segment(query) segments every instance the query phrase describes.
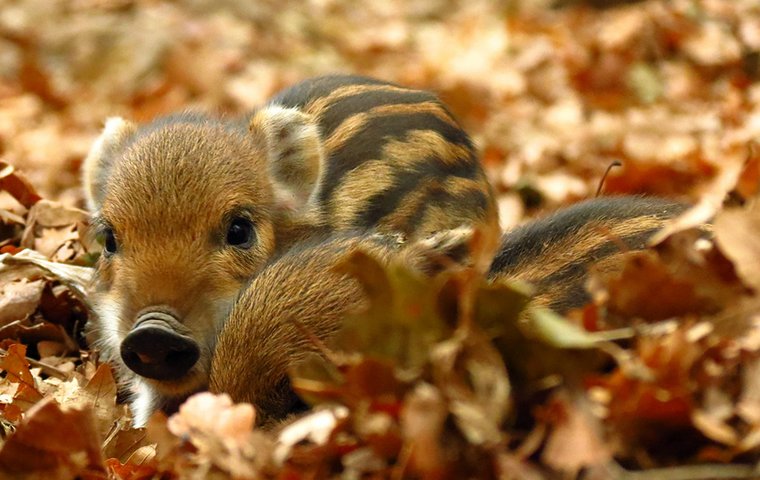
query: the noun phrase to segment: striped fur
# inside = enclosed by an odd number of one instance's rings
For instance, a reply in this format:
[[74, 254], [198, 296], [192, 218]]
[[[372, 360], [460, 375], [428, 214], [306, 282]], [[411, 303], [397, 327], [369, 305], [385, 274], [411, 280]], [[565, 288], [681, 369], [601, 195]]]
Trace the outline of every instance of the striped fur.
[[579, 203], [507, 233], [503, 236], [501, 246], [493, 262], [489, 275], [492, 281], [503, 279], [517, 279], [526, 281], [536, 288], [535, 303], [546, 305], [561, 312], [587, 303], [589, 299], [584, 284], [588, 267], [601, 261], [612, 263], [616, 254], [625, 253], [623, 249], [636, 250], [644, 248], [648, 239], [663, 226], [666, 221], [684, 210], [685, 205], [661, 199], [640, 197], [607, 197]]
[[[90, 337], [105, 358], [118, 367], [122, 381], [140, 386], [133, 401], [138, 425], [146, 420], [152, 409], [170, 403], [205, 384], [216, 335], [241, 288], [273, 257], [287, 251], [292, 245], [316, 235], [372, 230], [413, 241], [441, 230], [481, 226], [496, 232], [497, 218], [493, 196], [470, 140], [444, 105], [432, 94], [361, 77], [329, 76], [308, 80], [278, 94], [269, 103], [240, 119], [221, 119], [194, 113], [179, 113], [139, 126], [121, 119], [111, 119], [84, 163], [82, 179], [95, 226], [119, 248], [100, 258], [91, 298], [99, 317], [89, 323]], [[145, 313], [158, 312], [176, 319], [171, 328], [199, 345], [200, 357], [187, 374], [170, 381], [143, 378], [135, 379], [120, 356], [122, 342]], [[228, 234], [243, 222], [252, 233], [245, 247], [229, 242]]]
[[461, 224], [486, 223], [495, 225], [496, 220], [493, 196], [470, 140], [445, 106], [432, 93], [410, 89], [365, 78], [349, 76], [329, 76], [315, 79], [288, 89], [271, 100], [270, 105], [294, 108], [309, 115], [321, 133], [326, 156], [312, 210], [318, 222], [336, 230], [378, 228], [385, 232], [399, 232], [411, 238], [422, 238], [442, 229], [453, 228]]
[[[436, 273], [435, 257], [444, 256], [457, 262], [464, 261], [470, 237], [464, 229], [456, 229], [394, 249], [366, 236], [338, 236], [300, 244], [266, 267], [242, 293], [220, 335], [211, 365], [210, 390], [217, 392], [227, 392], [237, 401], [247, 401], [256, 405], [259, 421], [264, 423], [282, 418], [301, 405], [291, 389], [287, 373], [290, 368], [315, 346], [291, 320], [296, 319], [321, 341], [329, 341], [345, 316], [366, 304], [365, 295], [354, 279], [335, 272], [334, 266], [353, 250], [367, 248], [386, 262], [400, 262], [424, 272]], [[489, 272], [490, 282], [518, 279], [531, 282], [538, 290], [533, 303], [549, 306], [561, 312], [584, 305], [589, 299], [584, 287], [589, 266], [604, 264], [609, 268], [617, 268], [620, 252], [645, 248], [647, 240], [664, 222], [684, 209], [683, 205], [659, 199], [636, 197], [612, 197], [586, 201], [562, 210], [503, 235], [500, 247]]]

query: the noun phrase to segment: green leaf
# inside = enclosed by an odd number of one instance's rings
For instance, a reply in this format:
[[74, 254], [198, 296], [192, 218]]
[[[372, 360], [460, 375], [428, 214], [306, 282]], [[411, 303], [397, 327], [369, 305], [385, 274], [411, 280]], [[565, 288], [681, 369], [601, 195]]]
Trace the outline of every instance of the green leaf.
[[540, 307], [530, 308], [530, 320], [521, 326], [527, 335], [553, 347], [564, 349], [585, 349], [596, 348], [601, 343], [616, 339], [631, 337], [634, 333], [629, 329], [625, 329], [597, 332], [589, 332], [571, 322], [549, 309]]

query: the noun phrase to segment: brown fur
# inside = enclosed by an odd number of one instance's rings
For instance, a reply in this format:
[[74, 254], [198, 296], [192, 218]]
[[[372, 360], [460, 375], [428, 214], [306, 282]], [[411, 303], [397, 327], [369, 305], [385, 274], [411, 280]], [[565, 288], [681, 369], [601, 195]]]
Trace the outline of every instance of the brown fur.
[[[162, 131], [147, 134], [142, 142], [136, 142], [123, 149], [119, 162], [110, 169], [109, 184], [116, 186], [106, 190], [94, 223], [105, 222], [116, 231], [120, 252], [111, 258], [103, 256], [99, 262], [92, 300], [99, 314], [100, 322], [91, 324], [91, 332], [104, 357], [124, 370], [119, 353], [119, 343], [129, 331], [139, 312], [150, 307], [170, 310], [180, 318], [186, 334], [194, 336], [201, 346], [201, 358], [191, 375], [180, 383], [148, 381], [149, 385], [165, 397], [199, 388], [205, 384], [213, 343], [212, 332], [221, 324], [241, 286], [274, 252], [274, 226], [278, 216], [271, 201], [270, 186], [256, 173], [262, 163], [260, 148], [252, 142], [240, 144], [241, 138], [231, 138], [224, 130], [211, 127], [200, 136], [195, 126], [174, 124]], [[245, 252], [221, 248], [225, 233], [224, 219], [230, 210], [241, 206], [255, 209], [258, 242]], [[174, 149], [164, 141], [167, 137], [184, 146], [183, 150]]]
[[[441, 233], [429, 239], [414, 242], [397, 249], [379, 246], [373, 239], [365, 237], [335, 238], [297, 250], [268, 265], [241, 295], [219, 337], [211, 367], [210, 389], [215, 392], [227, 392], [234, 400], [254, 403], [261, 423], [283, 418], [297, 403], [289, 385], [287, 371], [315, 346], [291, 320], [296, 320], [322, 341], [328, 341], [339, 328], [345, 315], [366, 305], [365, 294], [354, 279], [335, 272], [334, 268], [352, 249], [369, 248], [387, 262], [401, 262], [423, 272], [433, 273], [447, 262], [436, 265], [435, 259], [447, 258], [455, 263], [465, 263], [471, 230], [461, 229]], [[534, 303], [554, 308], [561, 313], [588, 302], [584, 287], [588, 267], [596, 263], [614, 269], [622, 249], [640, 249], [645, 247], [647, 238], [683, 207], [670, 202], [634, 197], [616, 199], [598, 199], [566, 209], [544, 219], [533, 222], [524, 229], [506, 233], [489, 276], [490, 281], [495, 282], [517, 279], [528, 281], [538, 287]], [[540, 245], [546, 239], [551, 239], [551, 243]]]
[[388, 84], [382, 85], [370, 84], [368, 85], [353, 85], [337, 88], [329, 94], [318, 99], [310, 103], [305, 109], [307, 113], [317, 117], [321, 116], [327, 108], [334, 104], [341, 99], [366, 92], [375, 92], [379, 91], [390, 92], [403, 92], [408, 89]]
[[370, 118], [386, 115], [402, 113], [415, 113], [424, 112], [429, 113], [457, 128], [460, 128], [451, 117], [443, 110], [439, 104], [431, 102], [425, 102], [416, 104], [386, 105], [378, 106], [366, 112], [354, 115], [346, 119], [340, 125], [329, 137], [325, 139], [325, 147], [329, 150], [336, 150], [342, 147], [347, 140], [355, 136], [365, 125]]
[[361, 250], [370, 254], [384, 263], [397, 262], [404, 264], [423, 274], [435, 273], [444, 266], [468, 261], [460, 256], [471, 237], [471, 230], [466, 228], [447, 231], [433, 237], [406, 245], [395, 242], [394, 238], [375, 235], [365, 236], [339, 236], [293, 249], [263, 269], [245, 289], [236, 303], [219, 337], [212, 363], [209, 390], [229, 393], [236, 401], [246, 401], [257, 405], [257, 422], [266, 423], [284, 417], [298, 401], [289, 388], [288, 369], [303, 359], [308, 352], [315, 351], [315, 345], [305, 331], [326, 342], [337, 332], [345, 315], [363, 309], [367, 304], [363, 289], [352, 277], [336, 272], [336, 266], [353, 251]]
[[[305, 82], [296, 88], [318, 88], [336, 80], [343, 85], [326, 94], [310, 94], [305, 103], [295, 102], [298, 92], [288, 93], [244, 119], [224, 120], [184, 113], [139, 127], [122, 119], [111, 119], [85, 161], [83, 175], [88, 204], [97, 228], [114, 232], [119, 251], [99, 259], [92, 298], [98, 318], [90, 324], [90, 337], [106, 359], [118, 367], [122, 380], [134, 383], [136, 424], [143, 423], [152, 410], [205, 385], [217, 334], [241, 288], [271, 257], [303, 239], [326, 232], [374, 229], [386, 234], [400, 233], [411, 239], [426, 237], [440, 229], [496, 224], [496, 211], [491, 192], [468, 138], [442, 104], [430, 94], [354, 77], [328, 77]], [[164, 311], [175, 316], [180, 326], [173, 329], [198, 343], [201, 357], [185, 378], [174, 381], [157, 381], [131, 375], [120, 358], [120, 345], [142, 311]], [[254, 222], [255, 242], [250, 249], [226, 245], [226, 232], [234, 216], [242, 215]], [[402, 182], [411, 173], [431, 172], [417, 181], [438, 198], [421, 198], [412, 184]], [[366, 211], [393, 205], [377, 220], [363, 218]], [[361, 149], [374, 143], [382, 146], [378, 157], [366, 156]], [[377, 120], [393, 120], [381, 129], [367, 127]], [[415, 118], [399, 130], [396, 118]], [[332, 128], [330, 135], [323, 135], [322, 128]], [[391, 190], [401, 184], [406, 191]], [[365, 110], [356, 111], [357, 100]], [[397, 129], [387, 136], [383, 129]], [[350, 169], [339, 162], [350, 162]]]
[[323, 341], [329, 339], [340, 326], [341, 320], [348, 312], [361, 308], [365, 303], [361, 288], [356, 281], [333, 270], [338, 260], [362, 243], [359, 238], [334, 242], [287, 255], [256, 276], [237, 303], [220, 337], [212, 363], [210, 390], [227, 392], [237, 401], [247, 401], [257, 406], [257, 421], [261, 423], [285, 416], [294, 405], [294, 399], [288, 387], [287, 374], [288, 368], [300, 360], [307, 352], [315, 350], [308, 337], [298, 330], [295, 320]]

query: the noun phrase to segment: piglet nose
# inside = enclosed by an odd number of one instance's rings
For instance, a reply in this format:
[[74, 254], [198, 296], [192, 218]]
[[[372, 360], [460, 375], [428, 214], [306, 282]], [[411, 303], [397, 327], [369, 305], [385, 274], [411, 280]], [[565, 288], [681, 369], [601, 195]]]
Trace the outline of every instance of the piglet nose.
[[176, 380], [185, 375], [196, 363], [200, 354], [198, 344], [190, 337], [177, 333], [171, 324], [176, 322], [176, 318], [162, 312], [149, 312], [140, 316], [133, 330], [124, 338], [121, 344], [121, 356], [125, 364], [138, 375], [158, 380]]

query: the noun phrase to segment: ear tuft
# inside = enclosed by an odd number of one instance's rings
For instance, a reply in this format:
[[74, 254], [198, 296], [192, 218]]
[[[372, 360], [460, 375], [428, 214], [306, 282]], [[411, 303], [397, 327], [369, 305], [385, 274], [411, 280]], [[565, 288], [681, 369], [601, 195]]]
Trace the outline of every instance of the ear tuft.
[[278, 202], [287, 209], [297, 211], [302, 210], [307, 206], [312, 195], [317, 189], [324, 159], [324, 152], [318, 126], [311, 116], [295, 108], [287, 108], [276, 105], [270, 105], [255, 113], [248, 124], [252, 134], [261, 136], [266, 144], [268, 168]]
[[112, 117], [107, 119], [103, 130], [92, 146], [82, 165], [82, 177], [86, 200], [88, 209], [93, 212], [99, 209], [103, 199], [105, 183], [108, 177], [115, 151], [136, 131], [136, 125], [120, 117]]

